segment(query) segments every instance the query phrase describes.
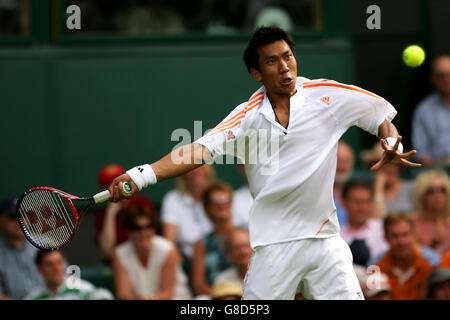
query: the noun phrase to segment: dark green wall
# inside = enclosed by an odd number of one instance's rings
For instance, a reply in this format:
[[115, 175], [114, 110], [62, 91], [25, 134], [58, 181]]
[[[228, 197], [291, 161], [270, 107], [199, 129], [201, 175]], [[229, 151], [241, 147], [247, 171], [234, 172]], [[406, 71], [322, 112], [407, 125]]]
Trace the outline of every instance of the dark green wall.
[[[203, 120], [203, 130], [210, 128], [225, 117], [236, 105], [246, 100], [258, 86], [247, 73], [241, 58], [247, 41], [217, 44], [184, 44], [172, 45], [79, 47], [43, 47], [0, 50], [0, 68], [2, 148], [0, 195], [18, 193], [37, 185], [51, 185], [77, 195], [89, 195], [97, 191], [97, 172], [105, 163], [116, 162], [127, 168], [156, 160], [171, 150], [179, 141], [171, 141], [171, 133], [178, 128], [186, 128], [194, 135], [194, 120]], [[354, 80], [352, 52], [349, 43], [343, 40], [298, 40], [297, 51], [299, 74], [312, 78], [324, 77], [350, 83]], [[216, 166], [219, 178], [226, 179], [236, 186], [242, 183], [233, 165]], [[145, 192], [157, 202], [174, 184], [170, 182], [164, 182]], [[356, 135], [352, 141], [357, 148], [359, 141]]]

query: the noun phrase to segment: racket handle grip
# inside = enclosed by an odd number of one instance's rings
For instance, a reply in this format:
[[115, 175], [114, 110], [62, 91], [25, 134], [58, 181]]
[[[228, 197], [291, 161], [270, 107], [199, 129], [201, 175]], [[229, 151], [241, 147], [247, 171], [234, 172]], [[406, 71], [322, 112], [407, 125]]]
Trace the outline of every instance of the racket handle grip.
[[[110, 192], [107, 190], [105, 190], [93, 196], [94, 202], [96, 204], [104, 202], [110, 199]], [[130, 193], [132, 191], [132, 187], [130, 183], [126, 182], [122, 185], [123, 189], [126, 193]]]
[[104, 202], [108, 200], [110, 196], [110, 192], [107, 190], [101, 192], [96, 194], [93, 197], [95, 205], [96, 204]]

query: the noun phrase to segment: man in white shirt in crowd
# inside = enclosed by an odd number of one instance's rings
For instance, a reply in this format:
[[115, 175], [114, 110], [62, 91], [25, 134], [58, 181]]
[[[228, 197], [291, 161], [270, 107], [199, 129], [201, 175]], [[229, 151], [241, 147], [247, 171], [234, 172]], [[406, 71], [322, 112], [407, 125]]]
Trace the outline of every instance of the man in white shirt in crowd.
[[[400, 144], [401, 138], [391, 121], [397, 113], [394, 107], [381, 97], [360, 88], [324, 79], [312, 80], [297, 76], [297, 62], [295, 56], [295, 44], [291, 36], [282, 29], [271, 27], [261, 27], [256, 30], [244, 54], [244, 61], [251, 76], [263, 85], [245, 102], [236, 107], [222, 122], [195, 142], [176, 149], [155, 163], [135, 167], [113, 181], [109, 188], [112, 201], [131, 197], [144, 187], [185, 173], [226, 154], [238, 157], [243, 161], [254, 201], [250, 214], [249, 228], [252, 255], [244, 286], [244, 299], [294, 299], [298, 288], [306, 299], [363, 299], [363, 295], [352, 265], [352, 257], [348, 246], [339, 235], [339, 225], [333, 200], [333, 185], [336, 169], [337, 143], [348, 128], [355, 125], [380, 138], [385, 152], [379, 161], [371, 169], [376, 170], [386, 163], [394, 162], [409, 166], [421, 166], [407, 160], [415, 151], [404, 153]], [[127, 193], [122, 189], [125, 182], [131, 183], [132, 191]]]
[[231, 280], [235, 280], [243, 283], [251, 255], [251, 251], [250, 242], [248, 231], [239, 228], [235, 228], [227, 234], [225, 241], [225, 246], [224, 250], [229, 261], [231, 261], [233, 265], [229, 268], [221, 272], [216, 278], [214, 284], [217, 284], [226, 281]]
[[97, 288], [91, 283], [80, 278], [81, 274], [77, 272], [75, 268], [73, 274], [69, 276], [66, 275], [66, 264], [63, 256], [61, 252], [57, 250], [55, 251], [39, 251], [36, 257], [35, 261], [37, 269], [44, 279], [45, 285], [36, 288], [25, 297], [26, 300], [109, 300], [113, 299], [113, 295], [108, 290], [101, 288]]
[[369, 255], [366, 264], [370, 258], [375, 256], [388, 249], [388, 245], [384, 238], [383, 223], [382, 219], [372, 218], [373, 196], [373, 191], [371, 185], [362, 181], [354, 180], [349, 180], [344, 186], [342, 194], [344, 205], [348, 214], [348, 220], [341, 230], [341, 236], [350, 246], [356, 240], [363, 240], [369, 251]]

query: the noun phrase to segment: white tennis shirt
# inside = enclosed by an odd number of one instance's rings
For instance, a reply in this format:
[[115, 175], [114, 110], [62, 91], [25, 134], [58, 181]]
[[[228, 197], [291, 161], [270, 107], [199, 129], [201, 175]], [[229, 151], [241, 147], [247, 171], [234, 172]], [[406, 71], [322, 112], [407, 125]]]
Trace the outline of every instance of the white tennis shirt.
[[218, 125], [195, 142], [205, 146], [215, 157], [227, 154], [239, 157], [245, 165], [250, 190], [254, 198], [249, 220], [250, 241], [252, 247], [307, 238], [326, 238], [340, 233], [333, 196], [333, 183], [335, 175], [337, 158], [337, 142], [348, 128], [355, 125], [372, 134], [377, 135], [379, 125], [386, 119], [391, 121], [397, 113], [393, 106], [381, 97], [360, 88], [325, 79], [311, 80], [301, 77], [297, 77], [297, 93], [290, 98], [290, 118], [287, 130], [275, 120], [275, 115], [264, 86], [257, 90], [248, 101], [239, 105]]

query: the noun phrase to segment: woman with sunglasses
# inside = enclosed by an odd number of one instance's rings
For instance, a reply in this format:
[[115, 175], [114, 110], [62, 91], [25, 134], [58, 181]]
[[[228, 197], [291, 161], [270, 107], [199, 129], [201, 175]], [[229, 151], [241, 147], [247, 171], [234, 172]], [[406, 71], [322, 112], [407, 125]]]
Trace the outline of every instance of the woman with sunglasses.
[[450, 198], [449, 194], [450, 188], [450, 181], [449, 177], [444, 171], [436, 170], [429, 170], [419, 175], [416, 181], [413, 194], [413, 199], [415, 210], [414, 219], [417, 239], [421, 244], [429, 247], [435, 250], [442, 255], [446, 250], [450, 249]]
[[155, 213], [142, 206], [132, 206], [127, 210], [125, 220], [125, 225], [128, 235], [128, 240], [117, 247], [113, 258], [114, 276], [115, 280], [116, 296], [119, 299], [158, 300], [183, 299], [190, 299], [191, 295], [188, 286], [187, 278], [177, 261], [175, 248], [170, 241], [156, 234], [156, 230], [157, 222]]

